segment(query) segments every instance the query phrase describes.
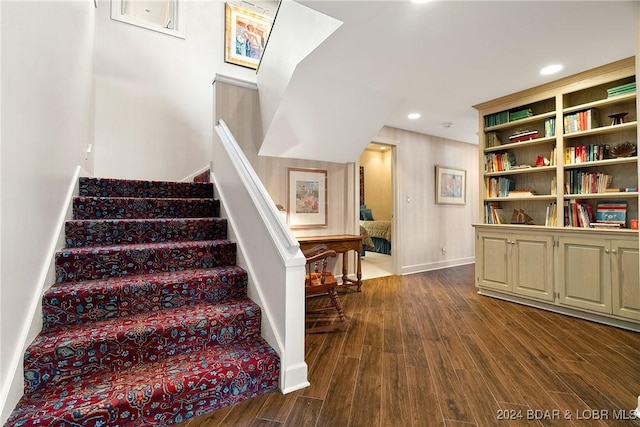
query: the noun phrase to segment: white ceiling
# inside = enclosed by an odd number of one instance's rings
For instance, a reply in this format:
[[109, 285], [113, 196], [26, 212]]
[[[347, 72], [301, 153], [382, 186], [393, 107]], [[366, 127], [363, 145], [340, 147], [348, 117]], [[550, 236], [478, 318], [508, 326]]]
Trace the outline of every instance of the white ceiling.
[[[477, 144], [478, 117], [472, 106], [492, 99], [634, 55], [636, 47], [634, 17], [638, 12], [632, 1], [435, 1], [420, 3], [409, 1], [330, 1], [298, 0], [298, 2], [344, 23], [329, 38], [298, 64], [282, 104], [287, 106], [287, 129], [301, 119], [310, 133], [297, 129], [290, 136], [301, 142], [296, 150], [283, 153], [291, 157], [323, 159], [333, 161], [354, 161], [377, 131], [384, 125]], [[564, 64], [563, 71], [552, 76], [540, 76], [539, 69], [551, 63]], [[322, 132], [322, 151], [302, 148], [314, 146], [314, 136]], [[409, 112], [418, 112], [423, 116], [415, 122], [406, 118]], [[310, 108], [319, 121], [316, 125], [309, 123]], [[339, 132], [348, 134], [350, 144], [340, 141]], [[362, 126], [362, 134], [352, 131], [354, 126]], [[337, 151], [341, 155], [327, 155], [326, 151]], [[295, 114], [305, 114], [306, 118], [296, 119]], [[270, 147], [273, 156], [279, 151]], [[279, 23], [276, 18], [275, 32]]]

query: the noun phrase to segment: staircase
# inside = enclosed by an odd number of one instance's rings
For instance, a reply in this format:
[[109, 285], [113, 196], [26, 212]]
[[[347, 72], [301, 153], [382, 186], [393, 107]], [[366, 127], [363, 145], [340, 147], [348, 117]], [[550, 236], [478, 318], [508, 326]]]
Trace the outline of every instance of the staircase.
[[206, 182], [185, 183], [89, 178], [79, 178], [79, 196], [73, 199], [73, 219], [65, 225], [65, 247], [55, 255], [56, 283], [43, 295], [43, 329], [27, 349], [24, 358], [24, 394], [5, 426], [159, 426], [175, 424], [278, 388], [280, 358], [261, 337], [261, 308], [247, 298], [247, 273], [236, 265], [236, 244], [227, 239], [227, 221], [219, 217], [220, 205], [213, 197], [213, 185]]

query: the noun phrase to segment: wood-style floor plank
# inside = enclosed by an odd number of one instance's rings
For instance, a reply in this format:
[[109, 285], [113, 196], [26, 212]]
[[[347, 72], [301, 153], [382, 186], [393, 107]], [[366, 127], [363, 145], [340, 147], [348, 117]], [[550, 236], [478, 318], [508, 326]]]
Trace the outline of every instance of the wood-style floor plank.
[[[366, 280], [360, 293], [350, 289], [340, 290], [340, 297], [350, 322], [345, 331], [306, 335], [306, 359], [311, 387], [285, 395], [273, 392], [183, 423], [179, 427], [253, 426], [260, 427], [290, 426], [319, 427], [435, 427], [538, 426], [569, 427], [640, 426], [640, 419], [613, 419], [614, 415], [629, 417], [640, 393], [640, 334], [479, 295], [474, 286], [474, 265], [469, 265], [413, 275]], [[335, 321], [335, 315], [330, 314], [329, 323]], [[609, 418], [593, 419], [604, 414]]]

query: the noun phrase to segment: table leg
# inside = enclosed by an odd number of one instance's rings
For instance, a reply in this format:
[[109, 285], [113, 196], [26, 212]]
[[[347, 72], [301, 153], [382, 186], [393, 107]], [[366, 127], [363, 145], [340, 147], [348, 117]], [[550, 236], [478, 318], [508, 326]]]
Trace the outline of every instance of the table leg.
[[342, 262], [342, 273], [343, 273], [342, 277], [342, 281], [343, 285], [347, 285], [349, 281], [348, 277], [348, 273], [347, 252], [349, 251], [346, 251], [342, 253], [343, 257]]
[[362, 276], [361, 269], [361, 251], [356, 251], [357, 255], [357, 270], [356, 274], [357, 280], [357, 292], [360, 292], [362, 283], [361, 276]]

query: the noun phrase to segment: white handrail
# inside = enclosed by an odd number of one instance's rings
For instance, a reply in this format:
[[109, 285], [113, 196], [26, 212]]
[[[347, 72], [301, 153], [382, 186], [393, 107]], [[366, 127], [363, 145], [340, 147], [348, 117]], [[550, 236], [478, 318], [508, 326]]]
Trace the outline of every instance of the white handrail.
[[262, 333], [264, 337], [280, 356], [281, 366], [280, 387], [284, 394], [308, 386], [307, 366], [304, 360], [305, 351], [304, 322], [305, 309], [304, 280], [306, 260], [295, 237], [282, 221], [272, 199], [223, 120], [214, 127], [218, 138], [214, 138], [212, 175], [216, 191], [238, 246], [238, 264], [247, 270], [249, 275], [249, 296], [261, 306], [263, 314]]

